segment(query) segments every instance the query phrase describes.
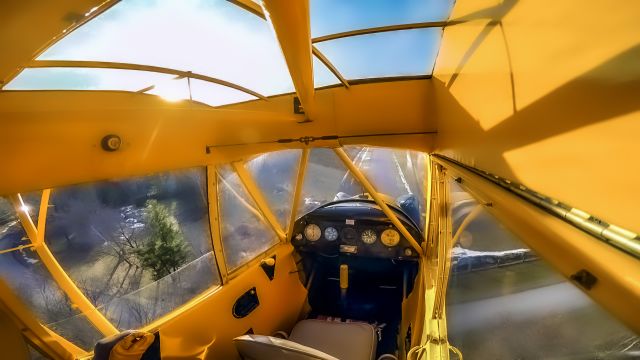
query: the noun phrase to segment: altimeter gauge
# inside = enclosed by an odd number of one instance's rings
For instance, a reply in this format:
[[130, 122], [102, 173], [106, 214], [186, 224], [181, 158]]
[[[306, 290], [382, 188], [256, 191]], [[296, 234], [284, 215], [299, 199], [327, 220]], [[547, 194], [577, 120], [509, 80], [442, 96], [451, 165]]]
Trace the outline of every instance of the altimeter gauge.
[[366, 231], [365, 229], [361, 235], [361, 240], [366, 244], [372, 244], [377, 240], [377, 236], [376, 232], [372, 229], [367, 229]]
[[400, 235], [396, 230], [392, 229], [385, 229], [381, 234], [381, 241], [385, 246], [392, 247], [397, 245], [400, 241]]
[[324, 236], [326, 240], [331, 241], [335, 241], [338, 237], [338, 231], [333, 227], [326, 227], [324, 231]]
[[304, 232], [304, 234], [306, 239], [313, 242], [317, 241], [321, 237], [322, 233], [320, 228], [318, 225], [314, 224], [309, 224], [305, 227]]

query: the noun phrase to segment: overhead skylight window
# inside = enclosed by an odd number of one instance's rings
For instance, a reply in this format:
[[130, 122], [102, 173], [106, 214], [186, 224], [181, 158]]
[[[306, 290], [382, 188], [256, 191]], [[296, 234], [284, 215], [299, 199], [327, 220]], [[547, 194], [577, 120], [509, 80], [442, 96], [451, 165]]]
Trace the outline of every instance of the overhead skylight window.
[[430, 75], [436, 58], [440, 42], [442, 28], [424, 28], [420, 29], [386, 32], [349, 37], [316, 43], [315, 46], [330, 60], [346, 79], [355, 79], [418, 75]]
[[175, 76], [153, 72], [110, 69], [80, 68], [29, 68], [22, 71], [17, 77], [2, 89], [9, 90], [113, 90], [138, 91], [150, 86], [172, 80]]
[[260, 18], [224, 0], [127, 0], [121, 2], [73, 32], [42, 54], [37, 60], [77, 60], [117, 62], [157, 66], [202, 74], [234, 83], [265, 95], [269, 95], [293, 91], [293, 86], [281, 51], [269, 24]]
[[192, 100], [201, 102], [212, 106], [216, 106], [252, 100], [257, 98], [249, 94], [226, 87], [195, 79], [191, 79], [190, 83], [191, 87], [191, 94]]
[[339, 84], [340, 82], [330, 70], [320, 61], [314, 56], [313, 59], [314, 84], [315, 87], [320, 87], [332, 85]]
[[322, 0], [310, 0], [311, 32], [313, 37], [366, 28], [403, 24], [438, 21], [443, 21], [447, 19], [453, 5], [454, 0]]
[[252, 95], [227, 87], [196, 79], [177, 78], [173, 75], [145, 71], [93, 68], [27, 68], [3, 89], [8, 90], [119, 90], [145, 93], [159, 96], [169, 101], [191, 99], [212, 106], [216, 106], [255, 99]]

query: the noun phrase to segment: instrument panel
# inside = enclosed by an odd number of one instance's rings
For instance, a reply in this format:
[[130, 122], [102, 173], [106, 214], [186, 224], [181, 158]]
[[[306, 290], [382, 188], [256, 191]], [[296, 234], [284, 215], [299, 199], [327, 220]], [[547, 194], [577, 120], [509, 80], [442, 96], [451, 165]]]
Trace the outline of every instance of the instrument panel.
[[[408, 241], [375, 204], [358, 200], [331, 205], [326, 205], [311, 212], [298, 219], [294, 226], [293, 236], [291, 240], [294, 247], [300, 252], [312, 252], [327, 256], [343, 255], [400, 259], [417, 258], [418, 254]], [[398, 217], [415, 239], [420, 242], [422, 235], [413, 222], [407, 219], [406, 215], [398, 211]]]

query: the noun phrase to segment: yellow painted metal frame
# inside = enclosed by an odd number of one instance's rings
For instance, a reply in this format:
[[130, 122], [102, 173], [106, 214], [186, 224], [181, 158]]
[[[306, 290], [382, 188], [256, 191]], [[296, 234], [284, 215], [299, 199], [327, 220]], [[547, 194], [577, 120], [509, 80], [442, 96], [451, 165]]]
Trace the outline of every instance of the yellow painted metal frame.
[[209, 214], [210, 225], [212, 241], [212, 248], [216, 261], [221, 281], [223, 285], [228, 281], [228, 271], [224, 255], [224, 249], [222, 243], [222, 236], [220, 224], [220, 215], [218, 193], [218, 175], [215, 166], [207, 166], [207, 183]]
[[491, 202], [491, 206], [485, 208], [500, 220], [502, 224], [516, 235], [568, 279], [580, 270], [587, 270], [598, 279], [597, 284], [589, 290], [579, 287], [583, 291], [606, 308], [634, 331], [640, 332], [640, 316], [636, 304], [640, 303], [640, 263], [634, 258], [608, 245], [531, 204], [526, 202], [506, 190], [451, 162], [434, 156], [433, 160], [447, 169], [451, 176], [462, 179], [461, 185], [475, 197]]
[[[350, 84], [348, 82], [341, 74], [338, 70], [321, 51], [314, 46], [312, 46], [312, 54], [327, 67], [346, 88], [350, 88]], [[228, 1], [261, 18], [264, 20], [267, 20], [263, 10], [257, 3], [251, 0], [228, 0]]]
[[273, 230], [278, 238], [283, 241], [287, 238], [277, 218], [271, 210], [261, 191], [246, 168], [244, 162], [232, 162], [231, 164], [245, 188], [260, 210], [264, 218]]
[[251, 0], [226, 0], [233, 4], [240, 7], [249, 12], [265, 20], [266, 20], [263, 10], [259, 3], [255, 1]]
[[314, 120], [317, 115], [312, 60], [312, 54], [310, 30], [309, 5], [308, 0], [291, 1], [287, 0], [263, 0], [263, 7], [265, 14], [271, 23], [278, 39], [279, 44], [281, 48], [295, 88], [308, 120]]
[[[116, 334], [119, 332], [90, 301], [86, 297], [64, 270], [57, 261], [47, 246], [44, 241], [44, 224], [41, 232], [37, 229], [28, 213], [24, 211], [25, 205], [20, 194], [10, 196], [10, 199], [24, 228], [40, 259], [53, 278], [68, 297], [71, 302], [103, 335], [108, 336]], [[40, 207], [40, 211], [39, 224], [43, 224], [46, 220], [46, 207], [47, 209], [50, 190], [44, 190]]]
[[299, 162], [298, 169], [296, 176], [296, 180], [294, 192], [292, 201], [291, 210], [288, 227], [286, 235], [287, 241], [291, 241], [293, 234], [293, 229], [297, 215], [297, 211], [299, 204], [305, 177], [308, 160], [310, 151], [309, 148], [303, 148], [302, 151]]
[[408, 353], [407, 359], [436, 359], [449, 360], [449, 345], [447, 335], [444, 298], [447, 285], [447, 278], [450, 265], [451, 235], [451, 227], [450, 206], [448, 196], [448, 184], [446, 180], [446, 174], [442, 167], [428, 160], [430, 167], [427, 173], [429, 180], [427, 191], [430, 195], [427, 240], [425, 247], [425, 255], [422, 259], [420, 266], [419, 279], [413, 292], [418, 291], [416, 318], [412, 328], [411, 348]]
[[11, 319], [20, 329], [22, 334], [32, 346], [44, 352], [54, 360], [62, 359], [67, 360], [75, 359], [88, 353], [67, 340], [40, 323], [36, 317], [20, 298], [16, 296], [4, 281], [0, 280], [0, 310], [8, 314]]
[[360, 182], [365, 189], [370, 195], [386, 216], [390, 219], [393, 224], [409, 242], [413, 248], [417, 251], [418, 254], [423, 255], [422, 247], [419, 244], [410, 233], [380, 196], [373, 185], [368, 180], [364, 175], [353, 163], [349, 157], [342, 148], [334, 148], [333, 150], [355, 178]]
[[316, 56], [330, 71], [346, 88], [349, 88], [350, 86], [349, 82], [347, 81], [339, 71], [321, 51], [316, 47], [312, 45], [312, 54]]
[[0, 249], [0, 254], [3, 254], [15, 251], [17, 251], [29, 248], [32, 248], [36, 245], [32, 244], [27, 244], [29, 245], [23, 245], [7, 249], [1, 250]]
[[376, 33], [406, 30], [426, 28], [441, 28], [461, 23], [465, 21], [437, 21], [433, 22], [426, 22], [406, 24], [393, 25], [370, 28], [360, 29], [337, 33], [316, 37], [311, 39], [311, 43], [317, 43], [332, 40], [349, 37], [372, 34]]

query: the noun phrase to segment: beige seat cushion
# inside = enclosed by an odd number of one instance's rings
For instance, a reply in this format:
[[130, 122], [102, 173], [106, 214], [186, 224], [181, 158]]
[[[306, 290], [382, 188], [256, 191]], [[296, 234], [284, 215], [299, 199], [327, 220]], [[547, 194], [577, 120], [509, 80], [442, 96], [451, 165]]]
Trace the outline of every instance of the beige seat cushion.
[[376, 332], [374, 326], [366, 323], [353, 322], [349, 323], [337, 322], [310, 319], [299, 322], [292, 331], [289, 340], [321, 351], [342, 360], [375, 360], [377, 341]]
[[250, 334], [252, 335], [245, 335], [235, 338], [234, 341], [236, 348], [243, 358], [247, 360], [339, 360], [334, 357], [312, 348], [290, 341], [283, 339], [267, 336]]

